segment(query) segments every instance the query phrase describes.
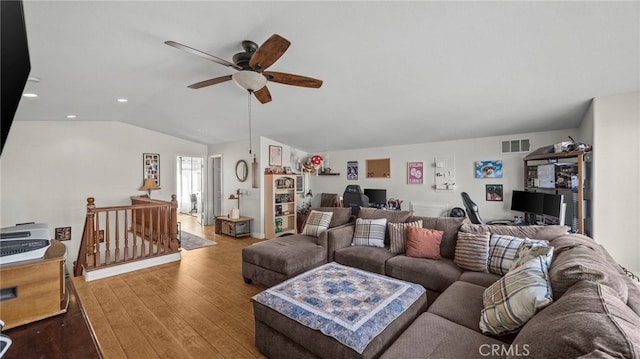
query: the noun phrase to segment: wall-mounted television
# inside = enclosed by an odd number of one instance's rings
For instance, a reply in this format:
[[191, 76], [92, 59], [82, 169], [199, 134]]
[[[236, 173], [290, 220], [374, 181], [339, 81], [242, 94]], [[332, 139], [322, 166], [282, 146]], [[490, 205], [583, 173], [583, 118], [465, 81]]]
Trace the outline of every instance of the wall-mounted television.
[[31, 69], [22, 1], [0, 1], [0, 41], [2, 44], [1, 48], [0, 75], [2, 79], [0, 82], [1, 90], [1, 133], [0, 154], [1, 154], [22, 95], [23, 90], [29, 75]]

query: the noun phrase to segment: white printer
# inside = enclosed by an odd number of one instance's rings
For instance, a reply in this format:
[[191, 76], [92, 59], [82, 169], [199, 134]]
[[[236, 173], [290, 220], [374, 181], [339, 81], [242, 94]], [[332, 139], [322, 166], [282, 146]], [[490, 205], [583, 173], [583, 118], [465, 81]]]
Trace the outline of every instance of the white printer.
[[0, 265], [5, 264], [28, 260], [42, 258], [51, 244], [50, 239], [50, 230], [48, 224], [42, 223], [31, 223], [2, 228], [0, 230]]

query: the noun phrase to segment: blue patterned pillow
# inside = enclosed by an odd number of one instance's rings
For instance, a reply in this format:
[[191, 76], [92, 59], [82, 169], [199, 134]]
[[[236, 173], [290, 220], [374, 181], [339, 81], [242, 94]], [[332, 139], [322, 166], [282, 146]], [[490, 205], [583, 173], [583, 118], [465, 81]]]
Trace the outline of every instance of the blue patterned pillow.
[[501, 275], [505, 275], [510, 270], [518, 249], [525, 239], [511, 236], [492, 234], [489, 241], [488, 270], [491, 273]]
[[356, 221], [352, 245], [372, 246], [379, 247], [384, 247], [384, 243], [387, 218], [375, 219], [367, 219], [357, 218]]

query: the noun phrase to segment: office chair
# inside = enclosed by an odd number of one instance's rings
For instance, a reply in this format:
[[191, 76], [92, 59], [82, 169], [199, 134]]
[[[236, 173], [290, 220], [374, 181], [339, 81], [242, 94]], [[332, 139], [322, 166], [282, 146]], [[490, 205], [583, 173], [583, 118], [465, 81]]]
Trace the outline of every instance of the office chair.
[[369, 207], [369, 200], [368, 196], [364, 195], [359, 185], [348, 185], [345, 190], [343, 196], [343, 201], [344, 207], [350, 207], [352, 210], [352, 215], [357, 216], [359, 212], [360, 207]]
[[338, 202], [338, 198], [337, 194], [333, 193], [322, 193], [321, 196], [321, 202], [320, 207], [336, 207]]
[[484, 222], [481, 218], [478, 211], [478, 206], [472, 201], [470, 197], [466, 192], [462, 192], [461, 194], [464, 205], [466, 209], [467, 214], [471, 222], [475, 224], [484, 224]]
[[191, 202], [192, 206], [192, 208], [189, 213], [197, 213], [197, 195], [195, 194], [191, 194], [190, 197]]

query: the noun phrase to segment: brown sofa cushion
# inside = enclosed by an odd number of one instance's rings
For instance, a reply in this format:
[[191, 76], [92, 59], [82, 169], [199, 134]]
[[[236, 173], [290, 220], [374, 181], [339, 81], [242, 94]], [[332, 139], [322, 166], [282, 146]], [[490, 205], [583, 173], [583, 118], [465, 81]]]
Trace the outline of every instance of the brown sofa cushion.
[[424, 313], [415, 320], [380, 358], [383, 359], [416, 358], [497, 358], [491, 355], [492, 344], [501, 347], [503, 342], [491, 338], [431, 313]]
[[326, 262], [327, 255], [326, 248], [317, 244], [317, 238], [300, 234], [296, 234], [277, 238], [257, 243], [242, 249], [242, 261], [286, 275], [293, 274], [312, 267], [322, 262]]
[[419, 284], [425, 288], [431, 290], [441, 293], [461, 276], [462, 271], [450, 258], [431, 259], [408, 257], [404, 255], [398, 255], [391, 258], [386, 261], [386, 275]]
[[352, 212], [351, 208], [333, 207], [319, 207], [317, 208], [313, 208], [314, 210], [322, 212], [332, 212], [333, 214], [329, 227], [330, 228], [346, 224], [350, 221]]
[[537, 314], [523, 327], [512, 344], [522, 346], [527, 345], [529, 353], [528, 358], [576, 358], [580, 356], [589, 354], [595, 357], [636, 358], [640, 356], [640, 318], [628, 307], [622, 302], [611, 288], [591, 281], [580, 281], [570, 288], [560, 299]]
[[334, 254], [334, 260], [338, 263], [362, 269], [368, 271], [385, 275], [385, 265], [387, 260], [396, 254], [391, 253], [388, 247], [358, 246], [351, 246], [349, 247], [336, 250]]
[[482, 286], [458, 280], [455, 282], [444, 291], [433, 304], [429, 307], [428, 312], [435, 314], [478, 332], [480, 331], [479, 324], [480, 313], [483, 308], [483, 294], [486, 288]]
[[467, 218], [455, 217], [432, 217], [412, 216], [407, 221], [423, 220], [423, 228], [427, 228], [439, 230], [444, 232], [440, 249], [442, 257], [454, 259], [455, 255], [455, 250], [457, 238], [457, 234], [466, 219]]
[[628, 288], [624, 279], [624, 275], [618, 265], [611, 259], [603, 248], [590, 238], [582, 235], [570, 234], [555, 238], [549, 244], [554, 247], [554, 257], [549, 270], [554, 297], [559, 298], [572, 286], [578, 281], [587, 280], [600, 283], [613, 289], [622, 301], [626, 303], [628, 296]]
[[557, 225], [541, 226], [514, 226], [492, 225], [485, 225], [466, 223], [461, 226], [460, 230], [469, 233], [480, 233], [489, 232], [493, 234], [507, 235], [516, 237], [536, 239], [549, 241], [554, 238], [567, 233], [570, 227]]

